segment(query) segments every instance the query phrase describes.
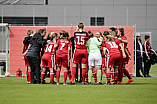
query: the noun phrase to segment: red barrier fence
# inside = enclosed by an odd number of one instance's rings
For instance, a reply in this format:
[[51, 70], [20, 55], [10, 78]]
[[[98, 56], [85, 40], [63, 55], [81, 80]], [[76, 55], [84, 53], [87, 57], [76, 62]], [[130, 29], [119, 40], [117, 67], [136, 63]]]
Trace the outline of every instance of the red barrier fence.
[[[23, 40], [27, 35], [27, 30], [34, 29], [36, 29], [38, 31], [40, 29], [46, 28], [47, 33], [47, 35], [49, 31], [53, 31], [59, 34], [60, 29], [61, 30], [64, 30], [68, 32], [69, 32], [70, 37], [73, 36], [74, 33], [76, 29], [76, 26], [10, 26], [9, 29], [9, 38], [10, 36], [9, 45], [10, 50], [9, 55], [9, 61], [10, 59], [9, 68], [9, 72], [12, 74], [16, 74], [16, 71], [20, 68], [25, 75], [26, 72], [26, 68], [24, 64], [24, 62], [22, 58]], [[134, 58], [134, 51], [133, 53], [134, 47], [134, 39], [133, 41], [134, 35], [134, 27], [132, 26], [113, 26], [116, 28], [121, 28], [123, 27], [125, 31], [124, 31], [126, 38], [127, 36], [128, 43], [128, 47], [131, 53], [131, 55], [132, 59], [131, 59], [126, 67], [130, 74], [133, 74], [134, 72], [134, 62], [133, 64]], [[98, 27], [100, 26], [95, 27], [91, 26], [87, 26], [84, 28], [84, 32], [85, 31], [91, 30], [94, 34], [98, 31], [102, 32], [103, 33], [104, 31], [108, 31], [110, 27]]]

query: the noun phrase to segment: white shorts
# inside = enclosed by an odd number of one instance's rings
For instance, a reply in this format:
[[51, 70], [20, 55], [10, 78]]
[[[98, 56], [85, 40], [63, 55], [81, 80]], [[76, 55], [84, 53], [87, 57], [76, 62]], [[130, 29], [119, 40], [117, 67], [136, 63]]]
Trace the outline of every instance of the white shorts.
[[95, 66], [100, 68], [102, 64], [102, 58], [100, 53], [89, 53], [88, 61], [89, 67], [89, 68], [93, 68], [95, 65], [97, 65]]

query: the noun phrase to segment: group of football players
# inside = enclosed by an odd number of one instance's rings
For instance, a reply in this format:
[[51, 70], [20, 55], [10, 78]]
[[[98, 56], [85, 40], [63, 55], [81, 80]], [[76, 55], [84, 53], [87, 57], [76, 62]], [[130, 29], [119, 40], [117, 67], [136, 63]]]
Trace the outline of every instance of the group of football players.
[[[42, 69], [40, 77], [40, 81], [38, 81], [38, 83], [45, 84], [45, 73], [47, 68], [51, 69], [50, 70], [50, 83], [59, 85], [60, 83], [59, 78], [60, 80], [60, 73], [62, 68], [64, 71], [64, 80], [63, 85], [67, 85], [67, 76], [69, 76], [69, 82], [71, 85], [75, 84], [74, 79], [75, 79], [76, 71], [77, 64], [81, 63], [82, 69], [82, 83], [84, 86], [87, 82], [90, 86], [91, 85], [93, 75], [96, 84], [97, 83], [102, 86], [102, 77], [104, 73], [106, 74], [107, 82], [105, 85], [109, 85], [113, 84], [115, 85], [119, 84], [123, 84], [122, 78], [124, 73], [128, 78], [128, 82], [125, 83], [128, 84], [134, 81], [127, 70], [126, 71], [125, 66], [131, 58], [130, 53], [127, 46], [128, 42], [125, 36], [124, 35], [124, 29], [122, 28], [117, 29], [113, 27], [108, 30], [110, 31], [104, 31], [103, 36], [101, 32], [96, 32], [95, 36], [91, 31], [85, 32], [84, 30], [83, 32], [84, 26], [83, 22], [80, 22], [74, 34], [74, 40], [75, 38], [73, 45], [72, 43], [69, 39], [69, 35], [67, 31], [61, 30], [59, 34], [60, 34], [59, 38], [58, 39], [58, 34], [52, 31], [49, 32], [47, 36], [46, 42], [43, 42], [41, 50], [40, 58], [42, 65]], [[27, 67], [27, 83], [32, 83], [32, 78], [37, 77], [35, 72], [33, 75], [32, 73], [34, 67], [29, 65], [33, 63], [34, 62], [29, 61], [29, 54], [28, 56], [29, 48], [33, 46], [32, 45], [33, 38], [36, 34], [40, 34], [38, 33], [34, 30], [28, 30], [28, 33], [27, 31], [28, 36], [24, 38], [23, 59], [25, 60], [25, 64]], [[71, 53], [71, 48], [72, 44], [75, 48], [73, 53]], [[72, 69], [70, 69], [70, 61], [72, 55]], [[56, 75], [57, 82], [54, 81], [54, 71]], [[41, 35], [43, 40], [44, 35]], [[112, 81], [110, 81], [110, 80], [112, 76]], [[42, 33], [45, 30], [43, 29]], [[53, 66], [57, 66], [56, 68]], [[34, 80], [33, 83], [35, 83]]]

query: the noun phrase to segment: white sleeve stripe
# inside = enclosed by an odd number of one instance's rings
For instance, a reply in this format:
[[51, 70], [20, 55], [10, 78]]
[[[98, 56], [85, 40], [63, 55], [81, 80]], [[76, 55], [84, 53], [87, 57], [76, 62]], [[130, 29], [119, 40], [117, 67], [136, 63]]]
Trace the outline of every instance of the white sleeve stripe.
[[151, 50], [156, 54], [156, 51], [152, 49]]
[[146, 41], [145, 40], [144, 46], [146, 55], [148, 56], [146, 57], [149, 57], [147, 52], [146, 45]]
[[51, 58], [52, 62], [52, 68], [54, 68], [54, 60], [52, 59], [54, 59], [52, 54]]

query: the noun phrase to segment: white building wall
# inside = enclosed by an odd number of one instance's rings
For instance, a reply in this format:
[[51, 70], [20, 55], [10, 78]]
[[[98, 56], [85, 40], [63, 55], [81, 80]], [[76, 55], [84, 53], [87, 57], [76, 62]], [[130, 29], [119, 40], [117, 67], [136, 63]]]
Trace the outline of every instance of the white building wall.
[[83, 21], [84, 22], [86, 26], [90, 26], [90, 17], [96, 17], [94, 16], [100, 17], [104, 17], [105, 19], [105, 26], [112, 26], [117, 25], [117, 26], [121, 25], [124, 26], [128, 25], [131, 26], [135, 24], [136, 24], [137, 28], [136, 32], [144, 32], [149, 31], [147, 32], [152, 32], [152, 46], [156, 51], [157, 49], [157, 35], [156, 37], [157, 29], [157, 0], [48, 0], [48, 5], [0, 5], [0, 16], [2, 16], [2, 6], [3, 8], [3, 16], [6, 17], [32, 17], [33, 15], [33, 6], [35, 10], [34, 13], [35, 18], [36, 17], [48, 17], [48, 25], [56, 26], [63, 25], [61, 26], [66, 25], [66, 26], [71, 25], [77, 25], [79, 21]]

